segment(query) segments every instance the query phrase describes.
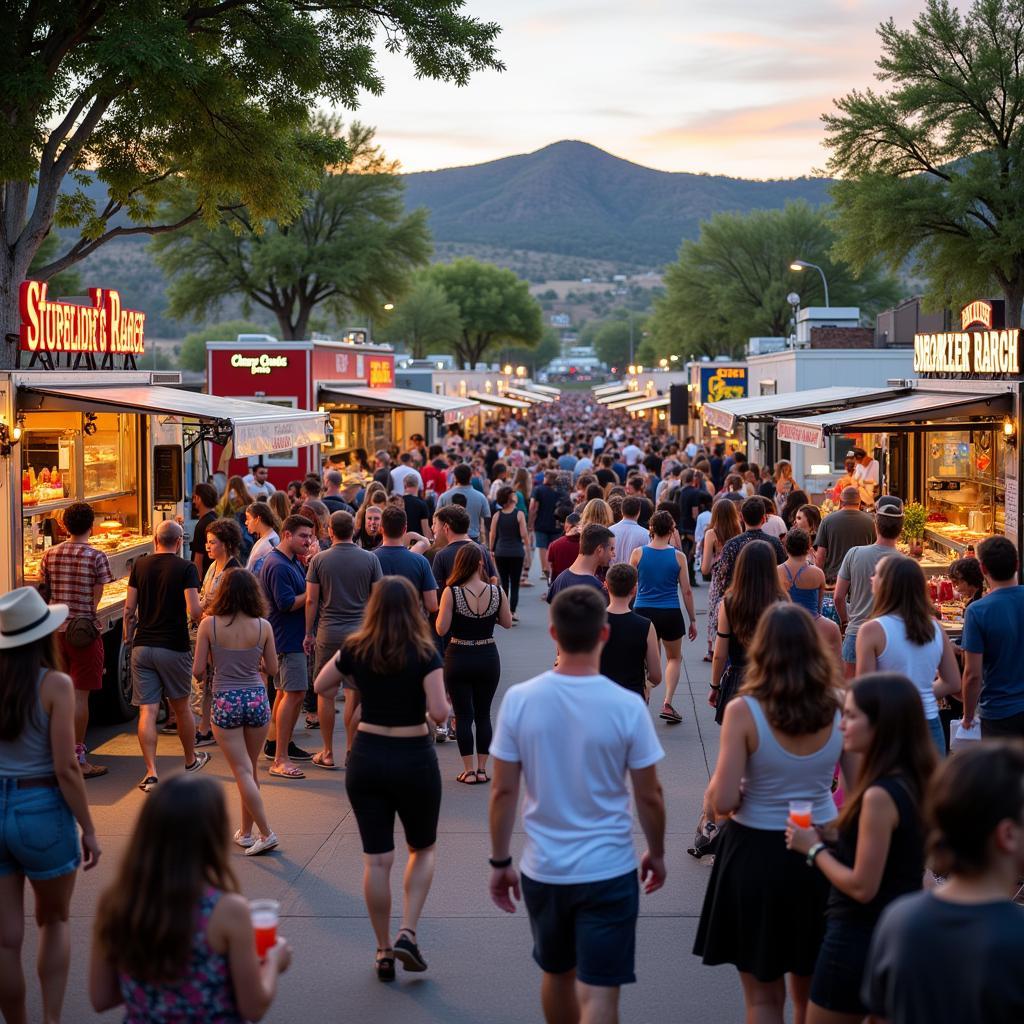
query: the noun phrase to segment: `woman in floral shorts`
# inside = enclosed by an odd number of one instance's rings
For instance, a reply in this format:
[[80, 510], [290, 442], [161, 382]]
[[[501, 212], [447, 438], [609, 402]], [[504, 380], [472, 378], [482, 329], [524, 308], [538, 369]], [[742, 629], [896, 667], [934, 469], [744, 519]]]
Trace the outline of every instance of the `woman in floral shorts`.
[[[241, 802], [241, 824], [233, 839], [249, 855], [259, 854], [278, 846], [278, 838], [268, 824], [259, 786], [257, 760], [267, 735], [271, 710], [260, 669], [273, 676], [279, 669], [272, 629], [266, 619], [266, 604], [259, 582], [248, 570], [239, 568], [224, 571], [213, 603], [199, 627], [193, 672], [194, 677], [202, 677], [208, 664], [212, 666], [213, 692], [212, 725], [216, 742], [226, 756], [237, 783]], [[259, 836], [251, 834], [255, 823]]]

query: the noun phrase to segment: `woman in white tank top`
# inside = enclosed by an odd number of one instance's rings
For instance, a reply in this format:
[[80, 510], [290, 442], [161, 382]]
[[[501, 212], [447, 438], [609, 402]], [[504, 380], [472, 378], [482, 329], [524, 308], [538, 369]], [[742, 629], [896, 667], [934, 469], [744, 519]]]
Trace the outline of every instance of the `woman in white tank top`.
[[903, 555], [895, 554], [884, 557], [877, 565], [871, 581], [874, 598], [872, 617], [858, 631], [856, 647], [856, 676], [877, 671], [892, 672], [906, 676], [918, 689], [928, 727], [940, 756], [945, 756], [945, 743], [938, 707], [938, 698], [960, 692], [961, 679], [952, 645], [935, 617], [927, 595], [924, 573], [917, 562]]

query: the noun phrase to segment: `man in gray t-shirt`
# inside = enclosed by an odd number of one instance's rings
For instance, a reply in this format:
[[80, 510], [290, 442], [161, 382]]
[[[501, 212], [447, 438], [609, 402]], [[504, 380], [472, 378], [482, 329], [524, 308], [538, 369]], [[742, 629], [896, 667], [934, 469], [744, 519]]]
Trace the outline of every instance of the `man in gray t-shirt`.
[[830, 584], [835, 581], [846, 554], [855, 547], [871, 545], [875, 538], [874, 524], [871, 516], [860, 510], [860, 495], [857, 487], [847, 487], [840, 494], [841, 507], [824, 518], [816, 534], [814, 549], [816, 563], [824, 572], [827, 580]]
[[464, 496], [470, 521], [468, 536], [472, 539], [486, 545], [488, 524], [491, 516], [491, 508], [487, 499], [483, 494], [472, 487], [470, 483], [472, 471], [468, 464], [460, 463], [453, 471], [455, 485], [444, 492], [438, 500], [438, 508], [451, 504], [456, 493]]
[[860, 625], [870, 617], [874, 600], [871, 582], [877, 564], [885, 557], [896, 553], [896, 542], [903, 530], [903, 506], [900, 498], [892, 496], [883, 496], [877, 500], [875, 524], [876, 542], [866, 546], [854, 547], [846, 554], [839, 569], [834, 599], [841, 626], [844, 630], [842, 656], [846, 678], [853, 679], [856, 663], [856, 638]]

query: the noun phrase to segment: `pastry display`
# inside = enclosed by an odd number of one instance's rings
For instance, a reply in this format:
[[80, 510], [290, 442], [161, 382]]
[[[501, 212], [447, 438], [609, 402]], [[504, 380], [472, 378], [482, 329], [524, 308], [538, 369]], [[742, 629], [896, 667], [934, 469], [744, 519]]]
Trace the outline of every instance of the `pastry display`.
[[29, 506], [47, 502], [63, 500], [67, 496], [65, 480], [63, 476], [56, 466], [51, 468], [43, 466], [38, 473], [30, 466], [22, 472], [22, 503]]

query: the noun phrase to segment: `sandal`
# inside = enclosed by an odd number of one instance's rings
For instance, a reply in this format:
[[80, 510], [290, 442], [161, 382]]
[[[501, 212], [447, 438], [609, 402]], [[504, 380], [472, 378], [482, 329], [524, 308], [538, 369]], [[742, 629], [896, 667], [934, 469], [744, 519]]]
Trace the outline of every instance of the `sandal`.
[[407, 928], [402, 928], [399, 932], [400, 937], [394, 945], [394, 955], [402, 964], [405, 970], [417, 973], [426, 971], [428, 966], [421, 954], [415, 939], [415, 932]]
[[307, 714], [305, 718], [305, 726], [307, 730], [319, 729], [319, 719], [317, 715], [311, 714]]
[[320, 751], [312, 756], [311, 763], [316, 767], [327, 770], [338, 770], [338, 766], [333, 763], [325, 763], [324, 758], [324, 751]]
[[276, 777], [294, 779], [301, 779], [305, 778], [305, 774], [298, 768], [294, 766], [285, 767], [281, 767], [274, 765], [269, 770], [269, 774]]
[[394, 981], [396, 976], [395, 969], [395, 959], [394, 955], [387, 955], [389, 952], [393, 954], [393, 950], [377, 948], [376, 961], [376, 972], [379, 981], [384, 982]]
[[490, 783], [490, 779], [485, 769], [477, 769], [475, 772], [478, 784]]
[[145, 776], [138, 784], [137, 788], [146, 793], [148, 793], [158, 785], [158, 778], [155, 776]]
[[477, 772], [473, 770], [466, 770], [456, 777], [456, 781], [468, 785], [474, 785], [478, 783]]

